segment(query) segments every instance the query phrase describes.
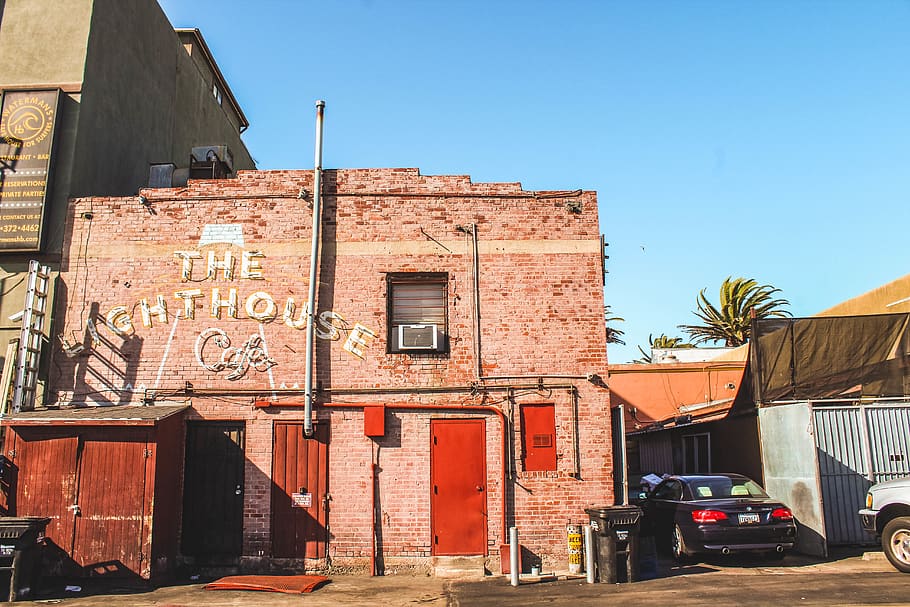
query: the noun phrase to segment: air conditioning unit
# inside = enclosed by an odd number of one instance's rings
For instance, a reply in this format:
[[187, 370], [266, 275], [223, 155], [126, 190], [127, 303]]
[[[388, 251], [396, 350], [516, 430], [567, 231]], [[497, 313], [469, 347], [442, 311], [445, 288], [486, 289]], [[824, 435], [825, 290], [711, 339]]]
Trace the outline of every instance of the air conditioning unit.
[[413, 325], [398, 325], [398, 349], [403, 350], [438, 350], [438, 333], [436, 324], [417, 324]]

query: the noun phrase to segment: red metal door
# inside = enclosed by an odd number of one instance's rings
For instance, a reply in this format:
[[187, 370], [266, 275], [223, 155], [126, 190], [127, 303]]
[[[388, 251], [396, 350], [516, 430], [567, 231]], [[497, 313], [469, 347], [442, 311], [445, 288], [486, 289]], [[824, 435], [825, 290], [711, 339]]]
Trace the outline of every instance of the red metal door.
[[328, 492], [328, 426], [317, 424], [314, 428], [314, 435], [310, 438], [305, 438], [303, 422], [276, 422], [274, 430], [272, 478], [271, 519], [272, 555], [279, 558], [324, 558], [326, 553], [327, 527], [326, 497]]
[[145, 518], [150, 515], [146, 494], [147, 480], [153, 471], [146, 468], [153, 463], [148, 430], [144, 428], [118, 428], [114, 431], [93, 428], [82, 431], [78, 472], [78, 510], [73, 537], [72, 559], [79, 565], [96, 575], [133, 574], [148, 577], [150, 573], [150, 562], [143, 553], [143, 545], [150, 547], [151, 521]]
[[463, 419], [459, 420], [431, 420], [431, 447], [430, 454], [432, 555], [485, 555], [487, 550], [486, 465], [485, 456], [485, 421], [481, 419]]

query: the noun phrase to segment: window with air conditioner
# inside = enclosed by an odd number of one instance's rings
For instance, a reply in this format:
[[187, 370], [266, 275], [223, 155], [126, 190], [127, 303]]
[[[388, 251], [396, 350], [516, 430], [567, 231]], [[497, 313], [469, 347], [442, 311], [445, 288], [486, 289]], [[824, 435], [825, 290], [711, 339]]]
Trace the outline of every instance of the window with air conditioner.
[[396, 273], [388, 275], [388, 351], [396, 353], [435, 353], [447, 351], [448, 319], [448, 275], [444, 273]]

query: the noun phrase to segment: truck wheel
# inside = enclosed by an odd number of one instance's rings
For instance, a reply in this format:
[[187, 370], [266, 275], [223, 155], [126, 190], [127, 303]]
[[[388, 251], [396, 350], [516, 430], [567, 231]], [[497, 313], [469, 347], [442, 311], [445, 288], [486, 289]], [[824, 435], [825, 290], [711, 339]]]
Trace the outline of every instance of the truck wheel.
[[910, 573], [910, 517], [905, 516], [894, 518], [886, 524], [882, 532], [882, 546], [884, 554], [896, 569], [904, 573]]

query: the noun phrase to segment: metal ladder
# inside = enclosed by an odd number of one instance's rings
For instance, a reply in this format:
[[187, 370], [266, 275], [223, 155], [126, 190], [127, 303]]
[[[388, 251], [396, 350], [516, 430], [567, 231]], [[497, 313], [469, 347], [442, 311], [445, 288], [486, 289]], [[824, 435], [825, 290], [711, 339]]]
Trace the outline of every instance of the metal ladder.
[[38, 373], [46, 314], [47, 302], [50, 280], [50, 266], [42, 266], [37, 260], [30, 260], [29, 267], [25, 303], [23, 311], [21, 330], [15, 366], [15, 378], [12, 405], [12, 412], [34, 409], [37, 386]]

